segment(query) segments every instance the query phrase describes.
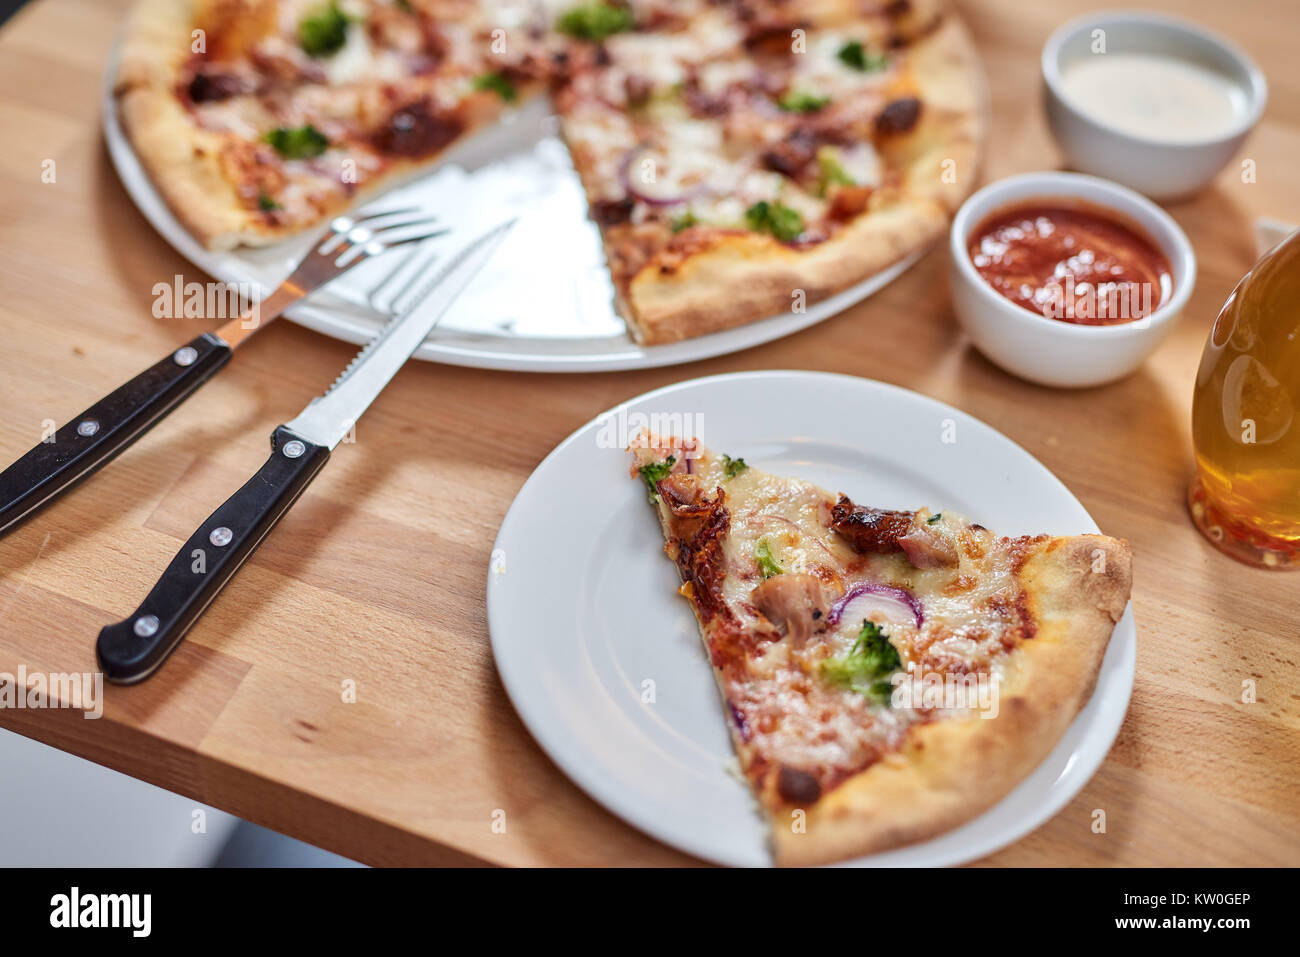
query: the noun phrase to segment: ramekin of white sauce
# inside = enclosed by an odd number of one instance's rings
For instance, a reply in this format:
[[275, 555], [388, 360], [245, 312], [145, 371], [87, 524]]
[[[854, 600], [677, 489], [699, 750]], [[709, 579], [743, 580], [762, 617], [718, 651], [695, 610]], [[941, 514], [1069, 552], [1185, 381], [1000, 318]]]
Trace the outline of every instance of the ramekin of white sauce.
[[1182, 20], [1148, 13], [1102, 13], [1071, 21], [1052, 33], [1041, 54], [1045, 106], [1051, 130], [1073, 168], [1119, 182], [1156, 199], [1175, 199], [1194, 193], [1208, 184], [1234, 156], [1261, 115], [1268, 95], [1265, 77], [1247, 55], [1221, 37]]

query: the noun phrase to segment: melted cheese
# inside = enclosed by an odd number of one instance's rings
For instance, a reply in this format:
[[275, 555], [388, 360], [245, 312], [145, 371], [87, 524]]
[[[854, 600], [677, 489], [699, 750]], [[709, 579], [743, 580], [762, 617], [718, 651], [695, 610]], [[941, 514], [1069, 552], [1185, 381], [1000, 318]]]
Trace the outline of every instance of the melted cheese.
[[[769, 101], [787, 79], [790, 90], [828, 96], [845, 107], [847, 124], [868, 122], [881, 104], [894, 70], [857, 71], [837, 58], [850, 33], [827, 30], [809, 32], [807, 50], [788, 59], [789, 77], [759, 76], [760, 65], [745, 50], [742, 24], [731, 12], [704, 4], [687, 30], [614, 34], [606, 42], [610, 64], [576, 80], [577, 115], [566, 120], [566, 139], [586, 157], [584, 181], [599, 195], [615, 199], [627, 194], [618, 178], [618, 166], [635, 147], [648, 151], [656, 166], [655, 189], [641, 191], [633, 184], [633, 199], [650, 192], [660, 203], [638, 202], [632, 221], [692, 214], [696, 221], [711, 226], [747, 228], [746, 211], [759, 201], [778, 202], [798, 212], [809, 227], [825, 219], [830, 197], [818, 195], [815, 165], [802, 183], [772, 170], [763, 156], [786, 138], [801, 118]], [[883, 180], [881, 158], [868, 142], [839, 150], [839, 166], [855, 185], [876, 186]], [[752, 99], [722, 116], [695, 117], [699, 97]], [[640, 84], [651, 88], [637, 92], [641, 104], [628, 111], [628, 91]], [[661, 202], [680, 196], [681, 203]]]
[[706, 190], [709, 194], [735, 192], [745, 174], [745, 165], [726, 157], [722, 128], [718, 123], [693, 118], [676, 104], [670, 104], [658, 111], [663, 123], [654, 153], [659, 157], [660, 179], [667, 181], [668, 188], [659, 188], [660, 195], [673, 195], [672, 184], [679, 184], [678, 195], [689, 195], [692, 190]]
[[880, 53], [860, 37], [832, 31], [818, 31], [809, 36], [807, 53], [796, 58], [796, 71], [793, 83], [800, 90], [834, 99], [861, 96], [866, 91], [881, 90], [891, 82], [896, 72], [892, 66], [874, 70], [860, 71], [845, 64], [839, 57], [839, 53], [846, 43], [853, 41], [862, 42], [869, 55]]
[[[909, 728], [921, 721], [965, 714], [964, 707], [929, 714], [915, 708], [880, 706], [859, 693], [829, 684], [819, 674], [820, 663], [827, 657], [849, 654], [863, 623], [849, 614], [796, 648], [789, 636], [770, 641], [772, 626], [754, 607], [750, 594], [764, 580], [755, 554], [761, 542], [785, 573], [813, 573], [825, 583], [830, 600], [838, 598], [857, 581], [868, 580], [906, 589], [922, 601], [923, 625], [879, 621], [906, 669], [915, 673], [982, 673], [1003, 678], [1007, 659], [1002, 639], [1020, 626], [1014, 605], [1019, 594], [1012, 555], [986, 530], [971, 529], [965, 519], [945, 511], [929, 527], [958, 544], [958, 566], [918, 570], [902, 554], [860, 555], [827, 524], [834, 497], [811, 483], [771, 475], [751, 467], [728, 480], [718, 457], [706, 452], [693, 465], [702, 489], [724, 488], [731, 519], [730, 531], [723, 544], [726, 572], [721, 587], [723, 599], [744, 626], [769, 636], [739, 672], [724, 672], [724, 693], [745, 718], [752, 748], [770, 763], [825, 773], [849, 774], [901, 746]], [[932, 514], [921, 509], [915, 522], [922, 522]]]
[[606, 41], [606, 47], [615, 65], [630, 74], [642, 77], [660, 88], [672, 86], [685, 80], [688, 66], [735, 54], [743, 40], [740, 25], [722, 11], [710, 10], [700, 14], [692, 21], [690, 29], [674, 33], [651, 33], [635, 32], [615, 34]]
[[831, 155], [839, 165], [841, 169], [855, 185], [876, 187], [883, 181], [883, 163], [881, 157], [872, 144], [864, 142], [841, 148], [826, 148], [832, 150]]
[[585, 187], [593, 196], [607, 198], [621, 198], [624, 194], [621, 175], [624, 160], [639, 144], [638, 134], [625, 114], [605, 107], [599, 103], [584, 103], [580, 109], [563, 117], [563, 129], [566, 140], [582, 153], [580, 166]]
[[225, 100], [195, 104], [195, 114], [198, 124], [204, 128], [213, 131], [228, 132], [245, 139], [258, 139], [267, 130], [276, 125], [276, 119], [257, 98], [250, 96], [236, 96]]
[[391, 50], [377, 50], [371, 45], [365, 25], [358, 23], [352, 23], [348, 26], [346, 43], [337, 53], [322, 60], [329, 84], [336, 87], [367, 80], [399, 80], [407, 76], [407, 68], [401, 56]]
[[755, 77], [757, 70], [756, 64], [747, 59], [732, 59], [711, 62], [701, 66], [697, 73], [697, 80], [702, 91], [711, 95], [720, 95], [733, 85], [747, 83]]

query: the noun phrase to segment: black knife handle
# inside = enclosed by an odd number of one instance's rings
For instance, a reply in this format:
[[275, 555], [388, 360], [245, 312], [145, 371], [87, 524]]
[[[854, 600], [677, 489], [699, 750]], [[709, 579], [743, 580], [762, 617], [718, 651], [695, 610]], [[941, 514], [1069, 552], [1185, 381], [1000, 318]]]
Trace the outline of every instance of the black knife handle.
[[328, 460], [330, 451], [281, 426], [271, 435], [272, 453], [260, 470], [241, 488], [221, 505], [184, 544], [140, 606], [124, 621], [104, 627], [98, 635], [97, 650], [99, 665], [107, 681], [128, 685], [148, 677], [174, 649], [210, 603], [300, 495]]
[[232, 355], [231, 347], [215, 335], [205, 332], [112, 392], [30, 450], [0, 474], [0, 534], [78, 481], [108, 462], [161, 419], [227, 363]]

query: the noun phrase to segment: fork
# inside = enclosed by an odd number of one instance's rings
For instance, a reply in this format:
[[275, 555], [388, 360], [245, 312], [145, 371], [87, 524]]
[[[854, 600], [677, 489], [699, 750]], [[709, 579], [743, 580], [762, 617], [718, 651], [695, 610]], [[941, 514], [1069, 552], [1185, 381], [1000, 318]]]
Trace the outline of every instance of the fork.
[[[337, 217], [284, 281], [259, 303], [251, 304], [216, 330], [202, 333], [109, 394], [53, 433], [0, 473], [0, 536], [46, 503], [111, 460], [188, 397], [228, 363], [234, 351], [253, 334], [311, 292], [367, 260], [398, 247], [410, 246], [449, 232], [433, 228], [435, 220], [412, 207]], [[392, 276], [380, 281], [381, 288]]]

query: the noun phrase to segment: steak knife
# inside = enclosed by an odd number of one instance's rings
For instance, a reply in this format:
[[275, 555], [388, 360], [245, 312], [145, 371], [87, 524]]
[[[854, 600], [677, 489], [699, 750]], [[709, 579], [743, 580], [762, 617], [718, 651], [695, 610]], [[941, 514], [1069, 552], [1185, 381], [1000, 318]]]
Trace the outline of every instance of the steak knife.
[[514, 221], [503, 223], [468, 245], [397, 307], [394, 319], [360, 352], [325, 394], [313, 400], [295, 419], [273, 430], [270, 457], [252, 478], [213, 513], [183, 545], [139, 607], [125, 620], [102, 628], [97, 639], [97, 658], [106, 680], [126, 685], [145, 679], [159, 667], [226, 584], [327, 463], [331, 453], [390, 380], [426, 338], [446, 310], [494, 252]]

